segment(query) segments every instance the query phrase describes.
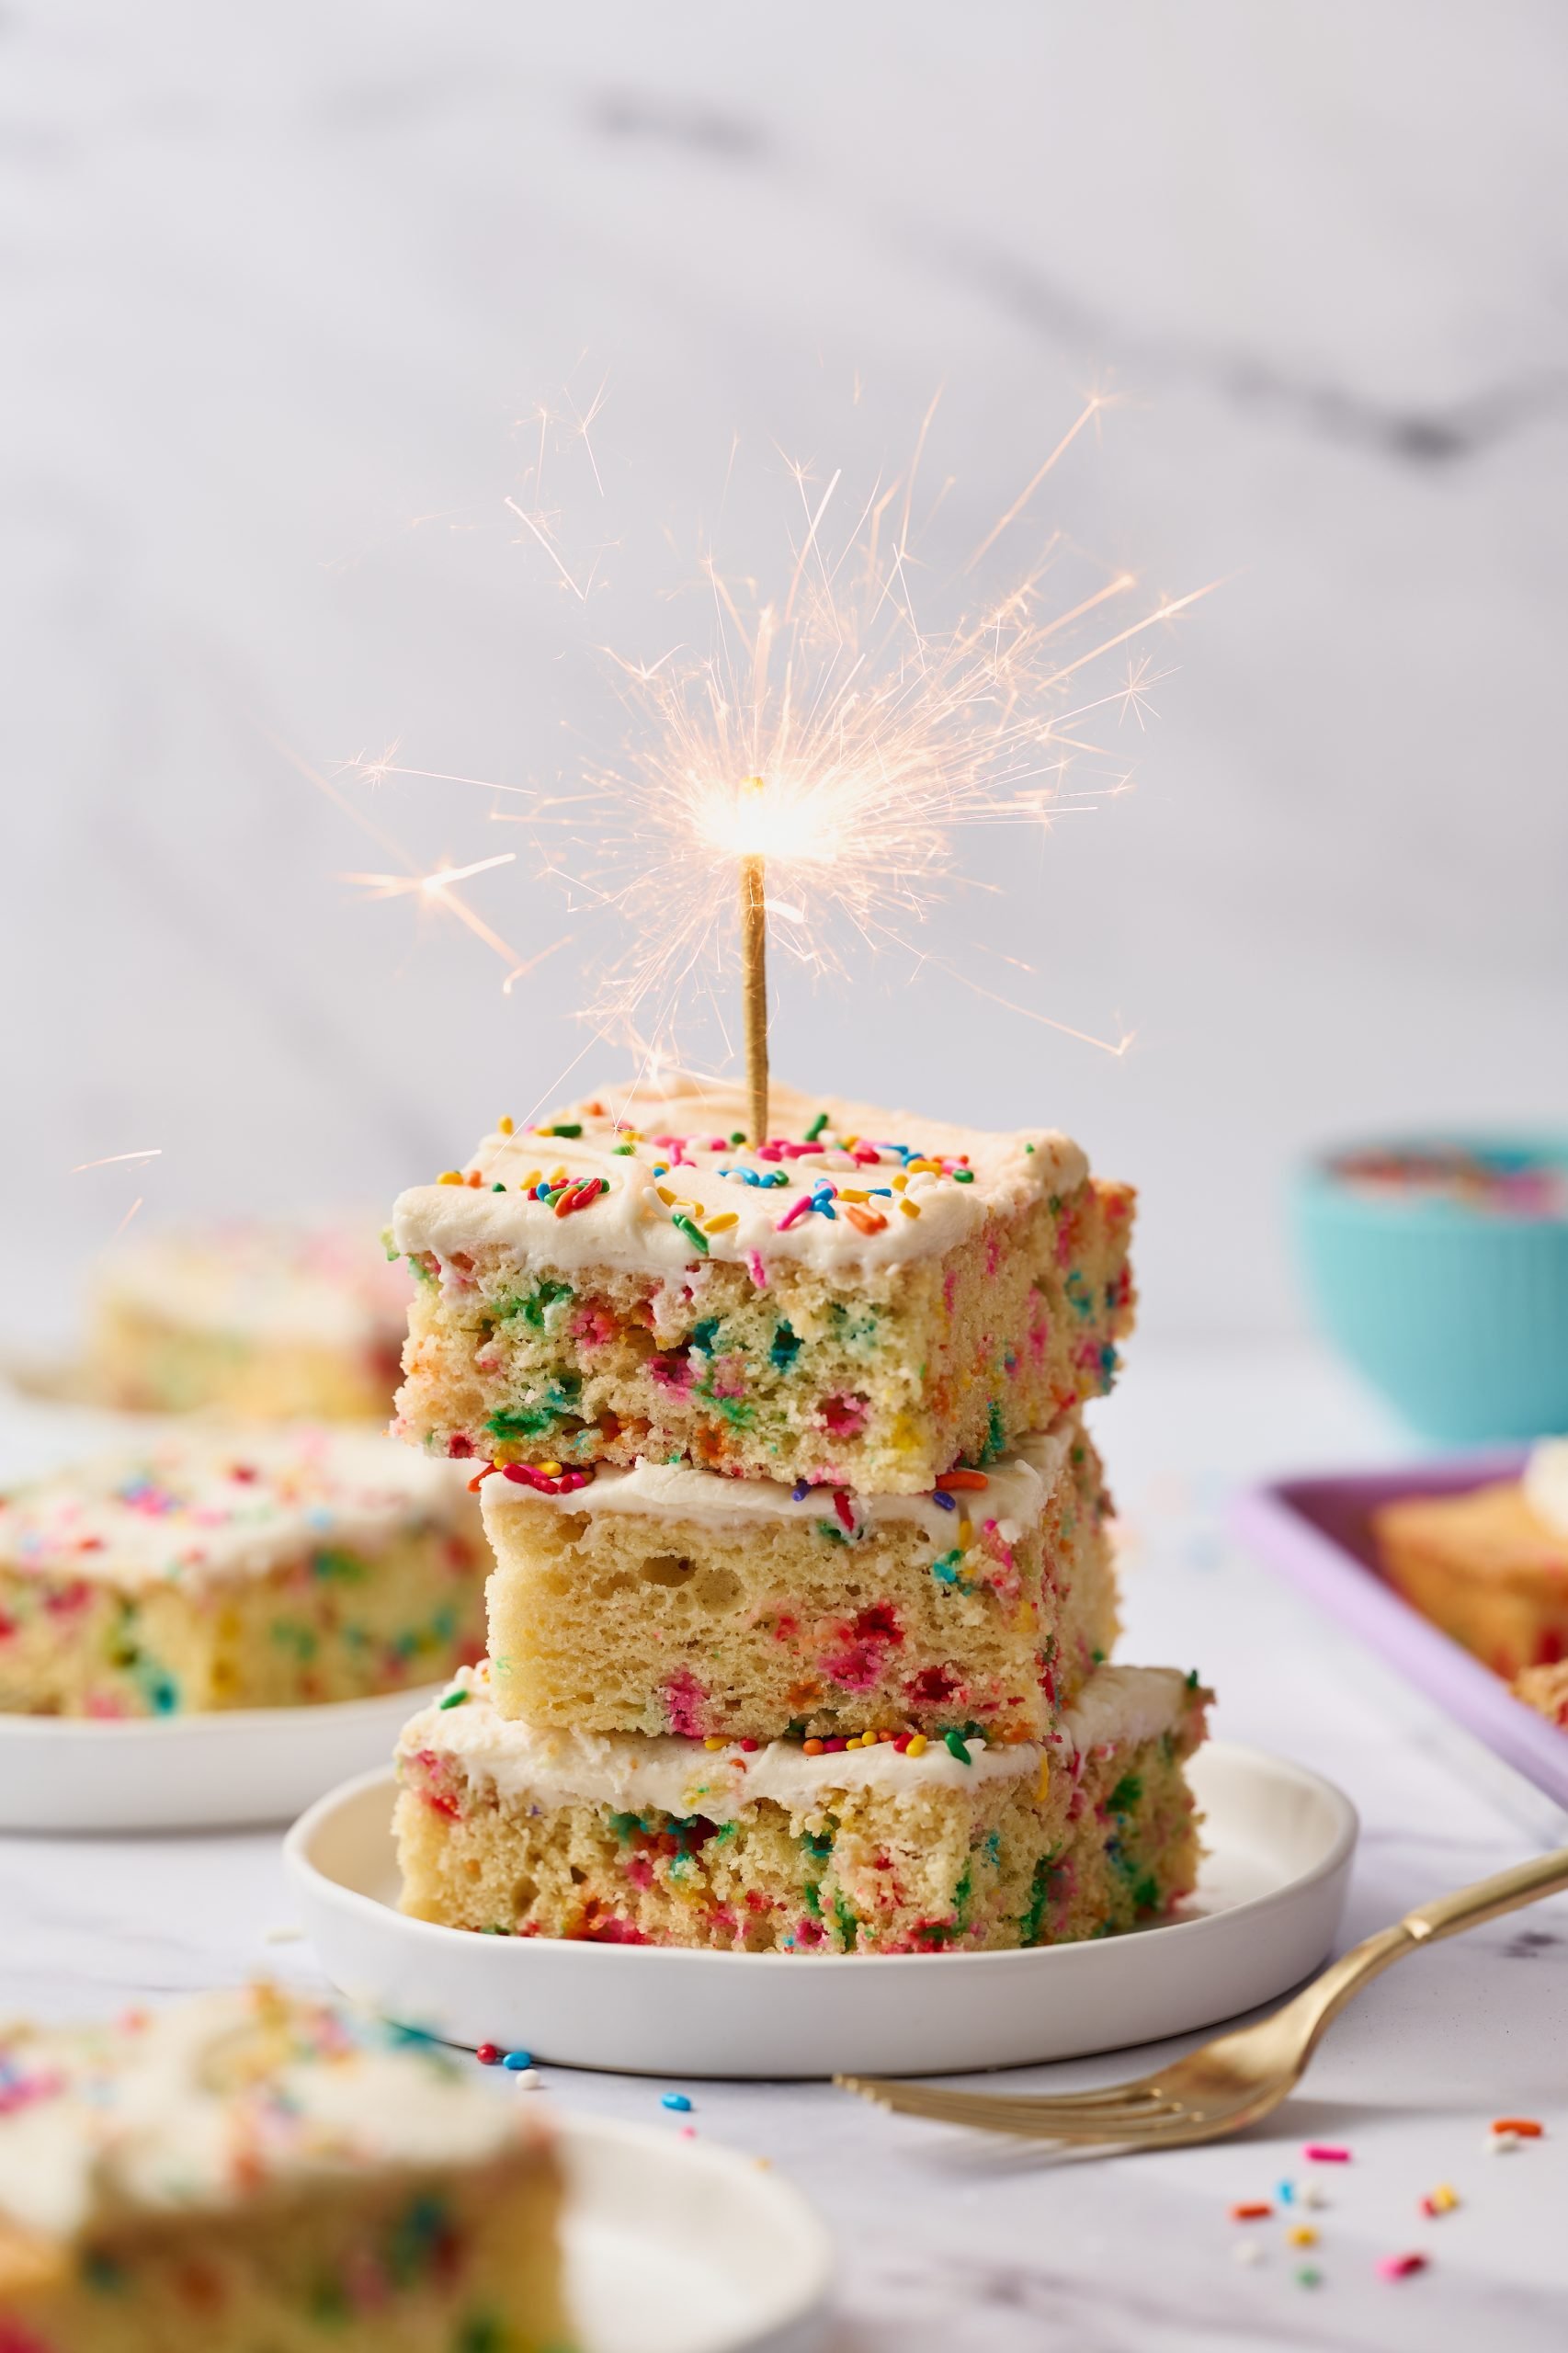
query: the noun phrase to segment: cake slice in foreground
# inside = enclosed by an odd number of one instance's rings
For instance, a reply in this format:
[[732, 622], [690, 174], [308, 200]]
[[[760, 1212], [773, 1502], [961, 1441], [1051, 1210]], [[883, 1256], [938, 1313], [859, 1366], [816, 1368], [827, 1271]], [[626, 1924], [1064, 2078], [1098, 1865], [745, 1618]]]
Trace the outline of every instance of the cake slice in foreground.
[[1043, 1734], [1111, 1647], [1118, 1629], [1102, 1469], [1075, 1414], [1000, 1461], [926, 1495], [863, 1496], [654, 1464], [554, 1475], [519, 1468], [483, 1481], [484, 1525], [497, 1561], [488, 1588], [492, 1698], [500, 1713], [548, 1728], [733, 1738], [851, 1734], [885, 1727], [933, 1733], [975, 1726], [988, 1736]]
[[336, 1427], [253, 1427], [242, 1430], [193, 1422], [170, 1429], [133, 1451], [104, 1457], [0, 1496], [0, 1711], [117, 1717], [331, 1701], [435, 1682], [483, 1652], [484, 1548], [476, 1508], [456, 1467], [424, 1460], [379, 1435]]
[[0, 2344], [6, 2353], [256, 2353], [320, 2345], [348, 2353], [562, 2353], [574, 2342], [562, 2302], [557, 2230], [562, 2188], [548, 2133], [431, 2046], [266, 1986], [213, 1995], [103, 2028], [13, 2029], [0, 2036]]
[[496, 1712], [483, 1665], [408, 1724], [400, 1744], [397, 1823], [405, 1911], [424, 1919], [483, 1932], [754, 1951], [911, 1953], [1041, 1945], [1102, 1934], [1159, 1916], [1193, 1887], [1199, 1859], [1197, 1818], [1183, 1766], [1202, 1737], [1207, 1693], [1177, 1670], [1101, 1667], [1047, 1742], [989, 1745], [959, 1737], [827, 1745], [812, 1755], [799, 1742], [756, 1745], [534, 1730]]
[[143, 1233], [115, 1247], [95, 1269], [85, 1370], [93, 1397], [117, 1408], [160, 1413], [211, 1408], [238, 1418], [386, 1420], [395, 1386], [407, 1313], [408, 1277], [387, 1259], [369, 1218], [309, 1224], [240, 1220], [176, 1232]]
[[686, 1461], [731, 1473], [886, 1493], [922, 1493], [960, 1459], [983, 1465], [1113, 1381], [1117, 1340], [1131, 1324], [1131, 1188], [1095, 1182], [1076, 1144], [1047, 1129], [996, 1134], [840, 1100], [773, 1090], [774, 1133], [757, 1149], [744, 1141], [739, 1093], [675, 1079], [666, 1089], [596, 1098], [526, 1132], [505, 1120], [461, 1169], [399, 1198], [392, 1234], [417, 1277], [397, 1431], [437, 1452], [506, 1462]]

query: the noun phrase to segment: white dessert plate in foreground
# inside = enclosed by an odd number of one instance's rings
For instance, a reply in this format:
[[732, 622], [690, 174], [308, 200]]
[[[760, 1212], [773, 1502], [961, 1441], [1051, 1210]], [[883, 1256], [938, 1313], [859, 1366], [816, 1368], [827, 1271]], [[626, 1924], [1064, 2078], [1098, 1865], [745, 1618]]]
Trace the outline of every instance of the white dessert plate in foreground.
[[795, 2190], [752, 2161], [715, 2145], [614, 2122], [558, 2118], [570, 2188], [563, 2230], [571, 2303], [586, 2353], [807, 2353], [821, 2342], [833, 2259], [827, 2233]]
[[0, 1713], [0, 1831], [46, 1833], [143, 1831], [244, 1826], [288, 1821], [344, 1778], [385, 1762], [407, 1717], [436, 1697], [442, 1686], [421, 1687], [370, 1698], [289, 1708], [231, 1711], [109, 1721]]
[[1196, 1894], [1178, 1919], [1119, 1938], [1016, 1952], [892, 1956], [754, 1955], [478, 1935], [407, 1918], [395, 1910], [399, 1883], [391, 1828], [395, 1783], [390, 1772], [367, 1776], [322, 1799], [289, 1833], [284, 1856], [306, 1927], [328, 1976], [344, 1994], [385, 2016], [469, 2048], [489, 2040], [557, 2063], [668, 2076], [813, 2078], [841, 2072], [925, 2075], [1051, 2061], [1118, 2048], [1207, 2026], [1271, 1998], [1308, 1975], [1327, 1954], [1339, 1920], [1358, 1827], [1354, 1807], [1332, 1784], [1302, 1767], [1251, 1749], [1212, 1743], [1190, 1765], [1210, 1850]]

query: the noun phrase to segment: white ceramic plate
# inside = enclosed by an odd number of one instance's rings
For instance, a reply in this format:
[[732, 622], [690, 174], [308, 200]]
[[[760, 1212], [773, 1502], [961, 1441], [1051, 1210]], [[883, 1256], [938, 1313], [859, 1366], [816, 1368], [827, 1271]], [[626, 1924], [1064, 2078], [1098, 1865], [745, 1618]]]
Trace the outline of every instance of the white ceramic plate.
[[362, 1699], [306, 1706], [107, 1721], [0, 1714], [0, 1831], [51, 1832], [152, 1831], [252, 1825], [287, 1821], [346, 1777], [385, 1763], [406, 1720], [443, 1688], [430, 1685]]
[[305, 1925], [328, 1975], [346, 1995], [384, 2015], [470, 2048], [487, 2039], [561, 2064], [688, 2077], [817, 2078], [838, 2072], [935, 2074], [1051, 2061], [1153, 2040], [1228, 2018], [1300, 1982], [1325, 1957], [1337, 1927], [1358, 1824], [1348, 1799], [1307, 1768], [1248, 1749], [1213, 1743], [1192, 1764], [1210, 1851], [1197, 1894], [1181, 1919], [1120, 1938], [1020, 1952], [912, 1956], [747, 1955], [482, 1936], [406, 1918], [398, 1913], [391, 1773], [369, 1775], [321, 1800], [289, 1833], [284, 1856]]
[[564, 2229], [570, 2298], [587, 2353], [807, 2353], [822, 2340], [833, 2257], [826, 2232], [796, 2191], [751, 2160], [714, 2145], [615, 2122], [559, 2120], [571, 2188]]

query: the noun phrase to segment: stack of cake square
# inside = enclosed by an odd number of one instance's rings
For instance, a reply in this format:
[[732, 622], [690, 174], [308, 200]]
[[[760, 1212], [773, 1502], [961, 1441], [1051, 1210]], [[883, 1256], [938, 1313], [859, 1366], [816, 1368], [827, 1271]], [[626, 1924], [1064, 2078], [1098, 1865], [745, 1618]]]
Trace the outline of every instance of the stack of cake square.
[[1107, 1495], [1080, 1408], [1109, 1387], [1132, 1310], [1130, 1188], [1092, 1178], [1078, 1147], [1054, 1132], [981, 1133], [857, 1104], [775, 1090], [769, 1139], [750, 1144], [738, 1094], [677, 1078], [584, 1103], [527, 1131], [504, 1120], [467, 1165], [399, 1199], [392, 1236], [418, 1279], [396, 1431], [433, 1452], [472, 1461], [495, 1564], [488, 1588], [489, 1656], [407, 1726], [400, 1748], [399, 1837], [407, 1911], [475, 1931], [757, 1950], [902, 1953], [1030, 1945], [1105, 1933], [1162, 1911], [1191, 1887], [1199, 1848], [1184, 1763], [1202, 1735], [1205, 1698], [1195, 1675], [1107, 1665], [1118, 1626]]

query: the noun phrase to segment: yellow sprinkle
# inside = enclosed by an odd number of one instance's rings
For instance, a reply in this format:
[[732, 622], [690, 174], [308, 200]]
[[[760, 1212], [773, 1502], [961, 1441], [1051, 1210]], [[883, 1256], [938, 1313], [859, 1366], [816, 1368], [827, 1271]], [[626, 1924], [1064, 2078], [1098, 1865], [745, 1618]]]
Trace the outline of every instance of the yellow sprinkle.
[[869, 1200], [869, 1194], [864, 1190], [845, 1187], [839, 1188], [838, 1198], [847, 1201], [864, 1204]]
[[845, 1150], [852, 1150], [860, 1139], [856, 1135], [848, 1135], [840, 1140]]
[[1437, 2187], [1431, 2194], [1430, 2201], [1433, 2207], [1442, 2211], [1453, 2211], [1460, 2202], [1456, 2192], [1451, 2186], [1445, 2183]]
[[724, 1747], [726, 1744], [722, 1737], [710, 1735], [704, 1738], [704, 1748], [710, 1751], [717, 1751]]
[[907, 1186], [907, 1176], [901, 1172], [892, 1176], [891, 1181], [892, 1189], [902, 1193]]
[[900, 1199], [899, 1207], [905, 1215], [917, 1219], [921, 1213], [919, 1206], [905, 1195]]
[[556, 1168], [552, 1171], [550, 1179], [550, 1183], [552, 1188], [565, 1182], [567, 1178], [568, 1172], [563, 1165], [558, 1165]]
[[1048, 1757], [1042, 1756], [1040, 1762], [1036, 1792], [1036, 1802], [1044, 1804], [1048, 1797], [1050, 1787], [1050, 1762]]
[[676, 1204], [676, 1197], [673, 1190], [661, 1186], [655, 1186], [654, 1189], [661, 1202], [668, 1208], [674, 1208]]
[[911, 1757], [922, 1756], [926, 1751], [927, 1742], [925, 1735], [916, 1733], [910, 1741], [905, 1754]]
[[958, 1540], [961, 1548], [967, 1549], [972, 1541], [973, 1530], [971, 1522], [965, 1517], [960, 1520], [957, 1531]]
[[542, 1171], [536, 1169], [529, 1172], [522, 1181], [522, 1190], [527, 1191], [533, 1189], [542, 1181]]
[[510, 1115], [502, 1115], [497, 1123], [498, 1132], [508, 1136], [514, 1133], [515, 1128], [514, 1120]]
[[738, 1223], [738, 1212], [730, 1211], [707, 1219], [704, 1230], [710, 1235], [715, 1234]]
[[906, 1165], [908, 1175], [922, 1173], [941, 1174], [939, 1162], [927, 1158], [911, 1160]]
[[536, 1466], [542, 1475], [554, 1477], [562, 1475], [562, 1467], [560, 1463], [555, 1461], [545, 1461]]
[[1292, 2227], [1286, 2234], [1288, 2244], [1293, 2246], [1305, 2247], [1317, 2245], [1320, 2234], [1312, 2226], [1302, 2224]]
[[465, 1181], [462, 1172], [456, 1170], [448, 1170], [440, 1173], [437, 1181], [442, 1185], [462, 1185]]

